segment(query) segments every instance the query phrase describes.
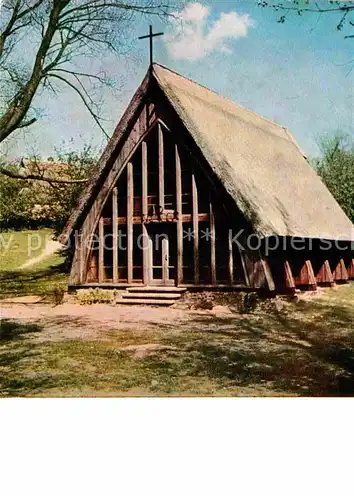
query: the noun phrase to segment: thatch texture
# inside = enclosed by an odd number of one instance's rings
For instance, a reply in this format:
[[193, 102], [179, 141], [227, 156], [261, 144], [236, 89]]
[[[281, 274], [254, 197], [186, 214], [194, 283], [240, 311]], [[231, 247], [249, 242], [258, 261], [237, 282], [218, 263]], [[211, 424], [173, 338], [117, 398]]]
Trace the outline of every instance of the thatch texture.
[[161, 87], [212, 168], [239, 207], [252, 222], [255, 230], [261, 237], [274, 235], [347, 240], [354, 240], [354, 227], [316, 173], [310, 166], [286, 129], [242, 107], [210, 90], [158, 65], [154, 65], [154, 74]]
[[[354, 227], [316, 173], [310, 166], [286, 128], [280, 126], [194, 82], [158, 64], [154, 64], [150, 77], [155, 79], [182, 121], [203, 155], [240, 209], [251, 222], [256, 233], [263, 237], [275, 235], [354, 241]], [[95, 186], [90, 183], [71, 218], [62, 236], [62, 240], [66, 239], [74, 228], [82, 210], [90, 201]], [[112, 152], [122, 136], [122, 128], [119, 124], [107, 148]], [[145, 81], [142, 92], [142, 86], [137, 90], [138, 101], [133, 99], [131, 106], [136, 109], [148, 88]], [[104, 173], [105, 162], [101, 161], [98, 167]], [[126, 111], [132, 116], [134, 108]], [[98, 171], [94, 180], [100, 179]], [[108, 158], [105, 151], [101, 158]], [[120, 123], [124, 123], [124, 116]]]

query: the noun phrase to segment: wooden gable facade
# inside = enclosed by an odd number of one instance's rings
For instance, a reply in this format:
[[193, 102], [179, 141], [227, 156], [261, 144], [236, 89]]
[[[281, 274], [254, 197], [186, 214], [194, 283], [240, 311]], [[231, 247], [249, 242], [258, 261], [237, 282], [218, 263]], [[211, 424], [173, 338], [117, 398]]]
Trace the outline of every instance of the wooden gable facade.
[[[80, 214], [70, 235], [74, 250], [69, 284], [73, 287], [89, 286], [94, 287], [162, 286], [181, 286], [195, 288], [264, 289], [270, 291], [293, 291], [300, 286], [314, 287], [318, 284], [331, 284], [335, 281], [342, 282], [354, 277], [354, 260], [352, 250], [326, 252], [318, 251], [284, 252], [279, 248], [265, 255], [265, 239], [260, 248], [247, 247], [246, 238], [254, 232], [252, 221], [246, 218], [205, 159], [202, 150], [196, 143], [155, 79], [148, 73], [117, 128], [102, 158], [99, 175], [93, 176], [89, 202], [79, 207]], [[238, 242], [245, 243], [241, 248]], [[235, 238], [242, 231], [242, 236]]]
[[[255, 286], [266, 284], [265, 264], [258, 255], [255, 263], [242, 253], [232, 239], [239, 229], [250, 227], [241, 213], [236, 210], [224, 189], [212, 176], [179, 120], [158, 88], [152, 86], [141, 104], [123, 145], [81, 226], [81, 231], [76, 234], [77, 244], [71, 274], [71, 285], [87, 284], [93, 286], [115, 284], [123, 286], [131, 284], [158, 285], [229, 285], [248, 286], [253, 279]], [[245, 270], [246, 265], [258, 268], [253, 277]]]

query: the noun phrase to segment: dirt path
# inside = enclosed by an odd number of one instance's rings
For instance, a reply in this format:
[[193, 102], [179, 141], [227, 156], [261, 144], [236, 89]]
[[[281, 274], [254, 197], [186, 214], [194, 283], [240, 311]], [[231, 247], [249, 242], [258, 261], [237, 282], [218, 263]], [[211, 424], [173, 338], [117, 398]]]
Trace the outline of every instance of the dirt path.
[[84, 306], [73, 304], [66, 304], [55, 306], [48, 304], [31, 304], [9, 303], [3, 302], [0, 306], [0, 318], [29, 323], [38, 324], [41, 328], [40, 338], [44, 340], [58, 340], [78, 338], [92, 339], [100, 337], [104, 333], [108, 333], [112, 331], [134, 330], [138, 333], [150, 329], [154, 330], [164, 326], [170, 326], [189, 325], [194, 319], [207, 314], [214, 316], [225, 314], [216, 308], [215, 312], [193, 311], [170, 308], [163, 308], [120, 306], [115, 306], [99, 304]]
[[31, 267], [39, 262], [40, 262], [46, 258], [62, 248], [62, 246], [58, 241], [50, 240], [46, 241], [46, 245], [42, 253], [36, 257], [30, 259], [19, 267], [20, 270], [25, 269]]

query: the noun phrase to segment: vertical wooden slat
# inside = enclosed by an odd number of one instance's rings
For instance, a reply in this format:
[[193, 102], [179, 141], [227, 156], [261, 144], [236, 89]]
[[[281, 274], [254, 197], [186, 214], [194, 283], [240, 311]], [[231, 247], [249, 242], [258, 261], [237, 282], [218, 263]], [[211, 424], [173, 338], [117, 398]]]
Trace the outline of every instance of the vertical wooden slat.
[[181, 167], [180, 158], [178, 148], [175, 144], [175, 152], [176, 174], [176, 199], [177, 223], [177, 286], [183, 282], [183, 233], [182, 210], [182, 188]]
[[150, 280], [149, 279], [150, 274], [149, 271], [150, 260], [149, 251], [149, 238], [147, 229], [145, 224], [143, 222], [142, 227], [142, 231], [143, 239], [142, 237], [143, 250], [142, 248], [143, 254], [143, 284], [148, 285]]
[[232, 232], [230, 229], [228, 232], [228, 276], [230, 285], [234, 284], [233, 283], [233, 271], [234, 266], [233, 261], [233, 255], [232, 236]]
[[142, 211], [143, 217], [147, 218], [148, 212], [148, 170], [147, 172], [148, 167], [147, 150], [147, 145], [145, 141], [143, 141], [142, 144]]
[[112, 233], [113, 241], [112, 248], [113, 270], [113, 281], [114, 283], [118, 282], [118, 190], [116, 186], [112, 192]]
[[192, 172], [192, 207], [193, 215], [192, 213], [193, 227], [193, 231], [194, 253], [194, 283], [199, 285], [199, 231], [198, 208], [198, 195], [196, 181], [194, 172]]
[[241, 262], [244, 274], [245, 282], [246, 286], [250, 287], [251, 285], [251, 283], [249, 271], [249, 264], [248, 266], [249, 260], [247, 255], [239, 246], [238, 248]]
[[261, 255], [259, 252], [259, 254], [260, 260], [265, 279], [265, 286], [268, 290], [273, 291], [275, 290], [275, 284], [268, 260], [264, 259]]
[[153, 242], [151, 238], [148, 238], [148, 256], [149, 260], [148, 273], [148, 279], [151, 284], [153, 281]]
[[148, 212], [148, 164], [147, 149], [147, 145], [144, 140], [142, 143], [142, 210], [143, 220], [142, 224], [143, 246], [143, 281], [145, 285], [149, 285], [149, 269], [150, 261], [149, 256], [148, 235], [147, 228], [144, 222], [147, 218]]
[[210, 246], [211, 252], [211, 276], [212, 284], [216, 284], [216, 255], [215, 242], [216, 238], [215, 237], [215, 219], [213, 209], [212, 201], [210, 199], [209, 205], [209, 209], [210, 229], [210, 242], [211, 248]]
[[99, 220], [99, 259], [98, 280], [101, 284], [104, 280], [104, 227], [104, 222], [102, 216]]
[[168, 283], [169, 275], [169, 242], [168, 238], [164, 238], [162, 241], [162, 255], [163, 263], [162, 261], [163, 273], [163, 283], [166, 285]]
[[158, 156], [159, 178], [159, 200], [160, 214], [164, 209], [164, 150], [163, 133], [162, 128], [160, 123], [158, 123]]
[[82, 284], [83, 283], [83, 279], [84, 271], [83, 273], [85, 255], [84, 257], [83, 239], [83, 235], [81, 231], [80, 233], [76, 231], [75, 232], [75, 246], [77, 249], [79, 261], [78, 264], [78, 284]]
[[128, 283], [132, 283], [133, 279], [133, 196], [134, 192], [133, 181], [133, 164], [129, 162], [127, 165], [127, 275]]

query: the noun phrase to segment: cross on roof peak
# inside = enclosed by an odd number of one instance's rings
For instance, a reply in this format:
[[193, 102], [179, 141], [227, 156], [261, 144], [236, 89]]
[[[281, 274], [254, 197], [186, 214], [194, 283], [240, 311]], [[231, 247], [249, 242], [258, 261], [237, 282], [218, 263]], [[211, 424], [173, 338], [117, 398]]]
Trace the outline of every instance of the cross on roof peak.
[[150, 67], [152, 66], [153, 62], [153, 37], [160, 36], [164, 34], [163, 32], [153, 33], [152, 26], [151, 24], [149, 27], [149, 33], [148, 35], [140, 36], [139, 39], [145, 39], [149, 38], [150, 52]]

